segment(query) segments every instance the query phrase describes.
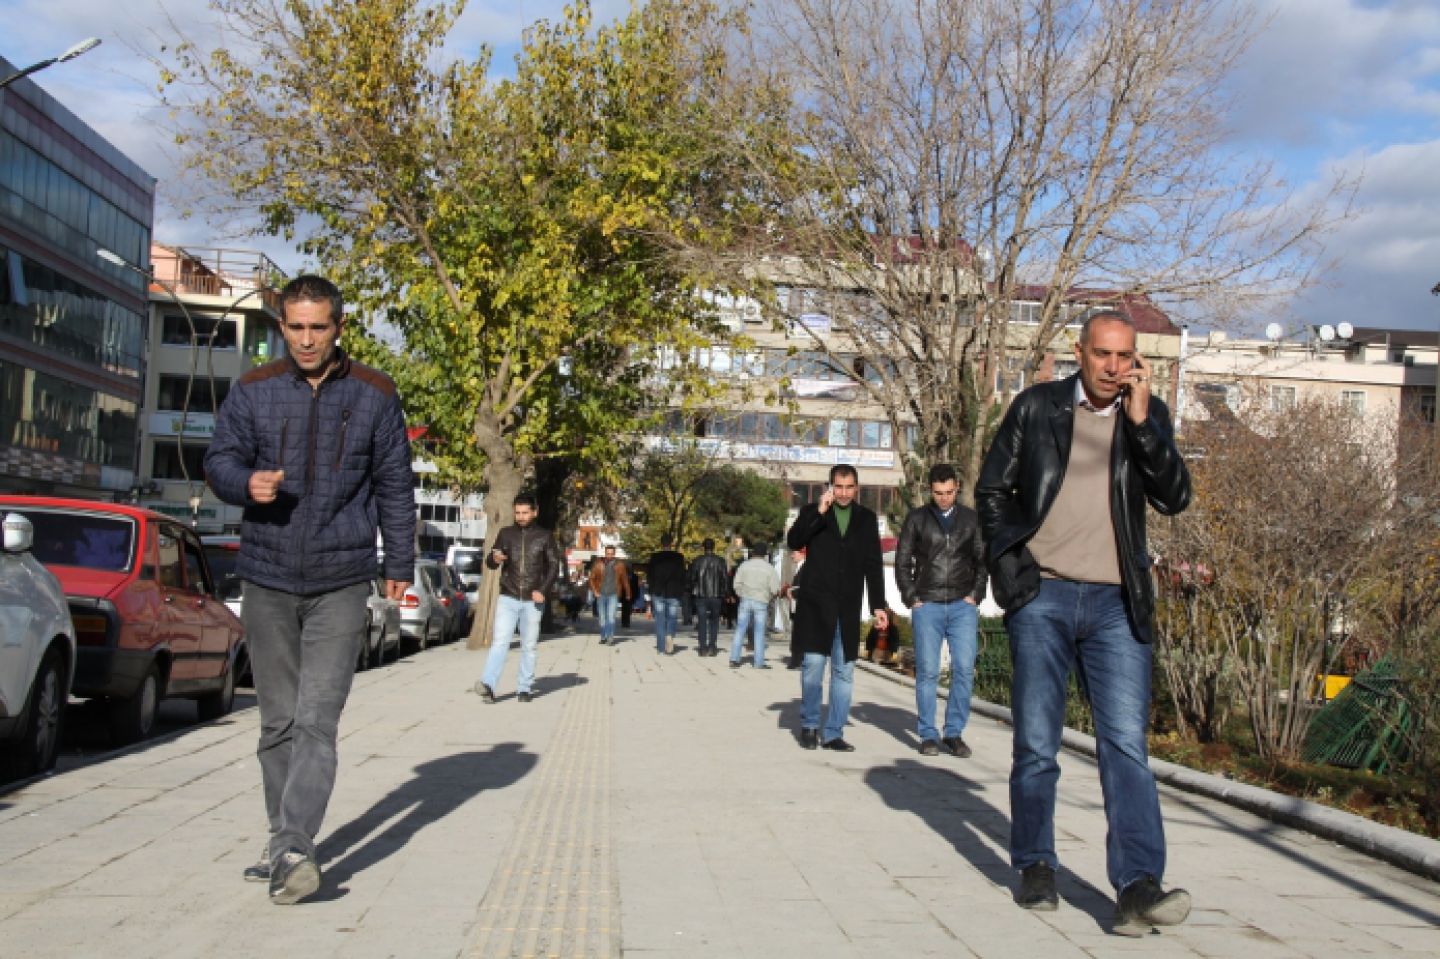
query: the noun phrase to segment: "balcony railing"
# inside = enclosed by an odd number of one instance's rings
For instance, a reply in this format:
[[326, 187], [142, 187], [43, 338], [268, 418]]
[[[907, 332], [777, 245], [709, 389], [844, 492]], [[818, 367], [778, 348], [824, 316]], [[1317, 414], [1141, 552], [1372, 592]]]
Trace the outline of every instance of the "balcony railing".
[[169, 247], [156, 244], [151, 247], [151, 266], [156, 279], [173, 287], [177, 294], [193, 294], [235, 298], [257, 290], [266, 308], [279, 312], [278, 289], [288, 278], [282, 269], [264, 254], [257, 251], [219, 248]]

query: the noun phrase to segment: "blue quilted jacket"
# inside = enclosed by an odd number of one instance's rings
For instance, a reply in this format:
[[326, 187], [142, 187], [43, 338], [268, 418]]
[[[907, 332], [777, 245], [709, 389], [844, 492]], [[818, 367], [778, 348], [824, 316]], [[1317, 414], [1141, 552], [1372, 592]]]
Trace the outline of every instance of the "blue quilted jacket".
[[[349, 359], [342, 352], [324, 380], [314, 390], [288, 357], [251, 370], [237, 381], [220, 409], [213, 438], [204, 460], [207, 482], [223, 502], [244, 506], [238, 576], [258, 585], [300, 595], [324, 593], [375, 577], [377, 568], [376, 531], [384, 533], [384, 577], [408, 582], [414, 578], [415, 511], [410, 450], [401, 404], [395, 384], [387, 375]], [[254, 471], [284, 469], [285, 477], [275, 502], [260, 505], [249, 498], [248, 483]]]

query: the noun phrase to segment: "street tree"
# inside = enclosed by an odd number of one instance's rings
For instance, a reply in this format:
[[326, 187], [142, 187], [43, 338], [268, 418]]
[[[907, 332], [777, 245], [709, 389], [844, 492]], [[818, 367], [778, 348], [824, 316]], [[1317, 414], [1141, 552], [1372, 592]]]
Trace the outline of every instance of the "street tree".
[[644, 454], [634, 472], [633, 479], [624, 492], [630, 521], [622, 532], [627, 554], [642, 558], [657, 548], [662, 534], [672, 535], [677, 548], [692, 554], [698, 552], [704, 539], [713, 538], [725, 553], [737, 539], [748, 544], [774, 543], [784, 530], [787, 514], [783, 484], [722, 460], [691, 443], [682, 442], [672, 449], [657, 449]]
[[[794, 0], [769, 6], [748, 61], [792, 106], [789, 144], [740, 144], [763, 179], [776, 215], [734, 253], [758, 281], [780, 290], [805, 288], [808, 295], [773, 304], [781, 320], [888, 413], [896, 438], [915, 430], [904, 460], [908, 488], [919, 503], [931, 463], [955, 463], [968, 495], [996, 416], [997, 377], [1004, 402], [1017, 381], [1030, 382], [1066, 325], [1097, 304], [1131, 310], [1167, 304], [1213, 324], [1243, 314], [1308, 283], [1325, 231], [1346, 212], [1354, 184], [1338, 180], [1307, 202], [1278, 180], [1269, 163], [1238, 155], [1227, 143], [1225, 80], [1255, 30], [1250, 14], [1227, 0], [1155, 3], [1150, 0], [927, 0]], [[1012, 308], [1020, 299], [1039, 301], [1032, 314], [1012, 319]], [[827, 315], [833, 322], [806, 323], [801, 314]], [[1116, 291], [1112, 297], [1085, 295], [1084, 289]]]
[[[526, 32], [513, 77], [492, 80], [488, 53], [448, 60], [441, 48], [463, 4], [412, 0], [216, 0], [223, 43], [209, 51], [187, 40], [162, 56], [162, 94], [177, 116], [177, 139], [188, 166], [215, 186], [214, 207], [262, 213], [258, 230], [295, 239], [345, 291], [366, 323], [351, 323], [350, 348], [391, 372], [404, 390], [411, 419], [426, 425], [443, 482], [485, 490], [489, 528], [497, 530], [539, 459], [565, 456], [593, 476], [616, 470], [623, 444], [657, 402], [656, 390], [685, 384], [684, 368], [653, 376], [654, 358], [664, 349], [681, 356], [713, 331], [700, 291], [717, 286], [688, 251], [713, 247], [748, 216], [742, 178], [710, 136], [717, 119], [740, 111], [715, 96], [731, 22], [713, 5], [650, 0], [611, 25], [595, 26], [585, 0], [571, 4], [560, 21], [537, 23]], [[487, 638], [493, 591], [483, 598], [471, 645]], [[758, 110], [767, 100], [762, 91], [750, 96], [746, 110]]]
[[1186, 427], [1195, 495], [1188, 511], [1151, 527], [1151, 549], [1159, 555], [1160, 596], [1158, 657], [1177, 707], [1179, 726], [1212, 740], [1223, 725], [1234, 696], [1246, 715], [1257, 754], [1268, 760], [1298, 760], [1313, 711], [1309, 709], [1320, 675], [1337, 670], [1360, 649], [1384, 638], [1356, 626], [1367, 619], [1390, 572], [1382, 561], [1395, 530], [1390, 517], [1397, 500], [1394, 436], [1335, 401], [1310, 396], [1287, 408], [1272, 411], [1253, 396], [1241, 402], [1239, 416], [1216, 415]]

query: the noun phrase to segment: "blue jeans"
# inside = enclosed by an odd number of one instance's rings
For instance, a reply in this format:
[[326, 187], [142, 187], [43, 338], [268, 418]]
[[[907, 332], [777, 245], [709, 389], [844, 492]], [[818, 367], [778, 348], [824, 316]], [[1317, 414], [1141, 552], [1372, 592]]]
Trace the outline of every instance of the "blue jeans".
[[912, 610], [916, 677], [917, 733], [922, 741], [940, 739], [934, 720], [942, 644], [948, 644], [951, 663], [951, 680], [944, 720], [944, 737], [960, 737], [968, 722], [977, 651], [978, 608], [964, 599], [947, 602], [925, 602]]
[[652, 597], [653, 613], [657, 651], [665, 652], [667, 648], [667, 641], [673, 639], [676, 634], [680, 611], [680, 599], [668, 597]]
[[315, 842], [333, 790], [338, 762], [337, 750], [338, 724], [351, 687], [359, 650], [364, 640], [368, 585], [363, 583], [311, 596], [296, 595], [245, 582], [243, 612], [261, 721], [258, 755], [269, 827], [271, 859], [293, 847], [314, 858]]
[[[846, 663], [840, 628], [837, 624], [829, 659], [831, 672], [829, 708], [821, 737], [823, 743], [842, 737], [852, 700], [854, 662]], [[801, 712], [801, 724], [803, 729], [815, 730], [820, 728], [820, 717], [823, 694], [823, 682], [827, 657], [822, 654], [806, 652], [803, 658], [801, 676], [802, 695]]]
[[1074, 669], [1091, 707], [1095, 723], [1098, 767], [1108, 828], [1106, 844], [1108, 880], [1117, 891], [1148, 874], [1163, 879], [1166, 862], [1165, 838], [1154, 777], [1148, 766], [1146, 735], [1150, 710], [1151, 646], [1137, 640], [1128, 620], [1121, 587], [1044, 579], [1036, 598], [1006, 618], [1014, 670], [1012, 697], [1014, 740], [1010, 792], [1012, 813], [1011, 864], [1019, 870], [1040, 861], [1058, 867], [1054, 843], [1054, 812], [1059, 769], [1056, 760], [1061, 741], [1069, 673]]
[[757, 667], [764, 665], [768, 604], [761, 601], [741, 598], [738, 603], [737, 624], [732, 640], [730, 659], [732, 663], [740, 662], [743, 650], [744, 638], [747, 630], [751, 632], [754, 646], [752, 664]]
[[601, 594], [597, 600], [597, 613], [600, 621], [601, 641], [608, 641], [614, 636], [616, 629], [616, 621], [618, 605], [618, 594]]
[[701, 649], [716, 649], [718, 640], [718, 628], [724, 599], [717, 597], [697, 597], [695, 601], [698, 624], [699, 645]]
[[494, 619], [491, 645], [483, 674], [483, 682], [494, 691], [503, 671], [512, 637], [518, 626], [520, 631], [521, 653], [519, 672], [517, 680], [517, 692], [530, 692], [534, 679], [538, 638], [543, 611], [540, 604], [502, 594], [498, 598]]

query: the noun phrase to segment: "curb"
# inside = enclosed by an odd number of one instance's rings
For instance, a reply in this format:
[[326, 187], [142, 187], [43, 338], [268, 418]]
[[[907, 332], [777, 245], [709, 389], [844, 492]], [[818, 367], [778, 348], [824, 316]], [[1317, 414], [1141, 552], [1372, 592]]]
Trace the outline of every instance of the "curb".
[[[1354, 814], [1157, 759], [1148, 760], [1157, 781], [1178, 789], [1214, 799], [1274, 821], [1330, 840], [1432, 880], [1440, 881], [1440, 841], [1374, 822]], [[1062, 746], [1092, 758], [1096, 755], [1095, 739], [1067, 727], [1062, 734]], [[971, 711], [1011, 726], [1011, 709], [980, 699], [972, 699]], [[914, 680], [858, 658], [856, 663], [862, 670], [900, 685], [914, 688]], [[948, 690], [940, 689], [940, 695], [948, 697]]]

